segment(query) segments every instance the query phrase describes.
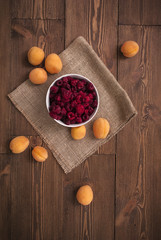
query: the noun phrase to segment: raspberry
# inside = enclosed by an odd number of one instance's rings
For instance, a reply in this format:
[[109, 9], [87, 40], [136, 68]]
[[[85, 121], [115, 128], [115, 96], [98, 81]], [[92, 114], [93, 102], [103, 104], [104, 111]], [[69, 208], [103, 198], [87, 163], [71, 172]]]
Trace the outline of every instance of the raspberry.
[[74, 98], [75, 97], [79, 94], [77, 92], [72, 90]]
[[71, 89], [70, 83], [69, 85], [68, 83], [64, 82], [62, 86], [63, 87], [69, 90]]
[[62, 108], [61, 113], [62, 115], [66, 115], [67, 112], [65, 108]]
[[84, 79], [81, 80], [84, 85], [88, 84], [86, 83], [88, 82]]
[[57, 120], [61, 120], [62, 116], [63, 115], [59, 115], [55, 113], [51, 112], [48, 114], [53, 118]]
[[61, 101], [61, 97], [59, 93], [58, 95], [55, 96], [55, 100], [60, 102]]
[[62, 119], [62, 115], [60, 113], [58, 116], [57, 114], [57, 119], [55, 120], [61, 120]]
[[97, 100], [94, 100], [92, 104], [92, 107], [95, 108], [97, 107]]
[[71, 85], [74, 86], [76, 86], [78, 82], [78, 80], [76, 79], [72, 79], [71, 81]]
[[90, 99], [93, 99], [93, 94], [91, 93], [89, 93], [88, 96]]
[[57, 81], [56, 80], [56, 85], [60, 87], [61, 85], [62, 87], [63, 81], [61, 79]]
[[71, 112], [72, 108], [71, 109], [71, 105], [72, 104], [68, 103], [65, 105], [65, 109], [69, 112]]
[[89, 103], [85, 103], [83, 104], [84, 108], [87, 108], [89, 105]]
[[90, 97], [88, 96], [87, 96], [83, 98], [83, 102], [88, 103], [90, 101]]
[[92, 83], [88, 83], [87, 88], [89, 91], [93, 91], [94, 89], [94, 87]]
[[83, 122], [87, 121], [88, 119], [89, 121], [89, 115], [85, 115], [85, 113], [82, 117]]
[[73, 108], [77, 106], [77, 104], [76, 100], [75, 100], [71, 102], [71, 107]]
[[77, 95], [76, 97], [76, 101], [77, 103], [81, 103], [82, 101], [82, 96], [81, 95]]
[[88, 110], [89, 115], [91, 115], [94, 111], [94, 109], [90, 106], [89, 105]]
[[82, 123], [82, 118], [81, 117], [77, 117], [76, 120], [77, 123]]
[[78, 90], [82, 89], [84, 87], [84, 83], [81, 81], [80, 80], [77, 84], [77, 86]]
[[58, 92], [59, 88], [58, 87], [54, 85], [54, 86], [51, 87], [50, 91], [55, 94], [56, 93]]
[[70, 120], [68, 119], [64, 119], [64, 123], [67, 125], [70, 125]]
[[54, 105], [52, 109], [52, 112], [55, 114], [60, 114], [61, 110], [61, 107], [58, 105]]
[[68, 83], [68, 77], [64, 77], [63, 79], [63, 83]]
[[69, 120], [71, 121], [75, 119], [75, 116], [73, 112], [68, 112], [68, 114], [67, 115]]
[[55, 94], [51, 92], [50, 91], [49, 97], [50, 99], [54, 98]]
[[76, 106], [76, 112], [80, 115], [82, 115], [84, 112], [84, 106], [80, 104]]
[[81, 90], [81, 91], [86, 92], [86, 86], [84, 86]]
[[61, 106], [59, 107], [64, 107], [65, 103], [64, 105], [64, 102], [61, 101], [59, 105]]
[[71, 91], [64, 88], [61, 88], [62, 97], [65, 99], [70, 99], [72, 92]]
[[68, 79], [68, 81], [71, 81], [75, 79], [69, 76], [67, 77]]

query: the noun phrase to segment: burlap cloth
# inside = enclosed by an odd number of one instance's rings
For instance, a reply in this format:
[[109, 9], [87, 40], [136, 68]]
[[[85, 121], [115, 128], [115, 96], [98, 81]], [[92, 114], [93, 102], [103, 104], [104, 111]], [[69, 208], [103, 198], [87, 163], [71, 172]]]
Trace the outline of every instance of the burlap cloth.
[[[28, 79], [8, 95], [11, 100], [19, 111], [23, 114], [30, 123], [46, 143], [61, 166], [66, 174], [69, 172], [81, 163], [98, 149], [101, 145], [105, 143], [117, 133], [136, 115], [136, 111], [127, 94], [118, 83], [114, 77], [100, 59], [91, 47], [83, 37], [78, 37], [69, 47], [60, 54], [63, 64], [63, 70], [58, 74], [49, 76], [47, 82], [42, 85], [33, 85]], [[45, 102], [47, 89], [54, 80], [60, 76], [68, 73], [80, 74], [91, 80], [95, 85], [98, 90], [100, 98], [100, 104], [98, 112], [92, 121], [86, 125], [87, 131], [86, 137], [80, 141], [76, 141], [71, 138], [70, 129], [59, 125], [49, 115], [47, 111]], [[108, 118], [111, 128], [110, 133], [106, 139], [100, 140], [95, 139], [93, 135], [92, 126], [95, 119], [100, 117]]]

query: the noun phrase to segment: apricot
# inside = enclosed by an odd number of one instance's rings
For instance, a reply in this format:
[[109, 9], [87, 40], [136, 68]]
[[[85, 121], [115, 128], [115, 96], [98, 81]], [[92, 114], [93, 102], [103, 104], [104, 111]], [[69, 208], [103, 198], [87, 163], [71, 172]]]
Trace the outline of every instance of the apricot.
[[85, 126], [81, 126], [79, 127], [75, 127], [71, 129], [71, 135], [73, 139], [78, 140], [83, 139], [85, 137], [86, 133], [86, 127]]
[[41, 63], [43, 60], [45, 55], [43, 49], [42, 49], [38, 47], [35, 46], [31, 48], [28, 52], [28, 59], [29, 63], [35, 66], [41, 64]]
[[99, 118], [96, 120], [95, 121], [93, 125], [93, 132], [95, 137], [99, 139], [103, 139], [106, 138], [109, 132], [110, 128], [109, 122], [104, 118]]
[[39, 162], [43, 162], [48, 158], [48, 154], [47, 150], [43, 147], [39, 146], [35, 146], [37, 147], [34, 147], [32, 151], [32, 155], [35, 160]]
[[121, 47], [121, 51], [125, 57], [129, 57], [129, 58], [134, 56], [138, 53], [139, 49], [139, 45], [134, 41], [126, 41]]
[[60, 58], [57, 54], [53, 53], [51, 54], [49, 54], [46, 59], [45, 62], [45, 67], [47, 71], [51, 74], [58, 73], [61, 71], [62, 67], [62, 62]]
[[29, 145], [29, 139], [27, 137], [23, 136], [20, 136], [13, 138], [10, 143], [10, 149], [12, 152], [18, 154], [16, 153], [20, 153], [26, 150], [26, 149]]
[[76, 197], [78, 202], [83, 205], [88, 205], [92, 202], [93, 198], [93, 193], [92, 188], [88, 185], [83, 185], [85, 186], [80, 187], [78, 191], [77, 192]]
[[46, 82], [47, 80], [47, 72], [42, 68], [36, 68], [34, 69], [30, 72], [29, 77], [30, 81], [35, 84], [42, 84]]

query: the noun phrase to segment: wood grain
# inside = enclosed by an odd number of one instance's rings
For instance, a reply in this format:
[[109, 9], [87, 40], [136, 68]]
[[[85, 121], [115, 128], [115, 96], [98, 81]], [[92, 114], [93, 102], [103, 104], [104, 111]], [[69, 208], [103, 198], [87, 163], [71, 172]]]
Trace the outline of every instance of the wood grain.
[[11, 157], [11, 188], [10, 192], [11, 196], [11, 235], [12, 239], [18, 239], [23, 238], [24, 240], [31, 239], [32, 239], [32, 221], [34, 209], [33, 204], [32, 182], [33, 167], [34, 163], [31, 158], [30, 155], [30, 151], [29, 147], [26, 151], [21, 154], [12, 154]]
[[44, 168], [44, 172], [42, 181], [43, 189], [42, 195], [43, 199], [42, 207], [43, 207], [42, 221], [42, 225], [43, 239], [54, 239], [52, 240], [60, 239], [64, 239], [62, 238], [63, 230], [63, 226], [66, 226], [67, 223], [64, 221], [65, 215], [63, 211], [63, 201], [68, 201], [68, 199], [64, 199], [63, 188], [63, 183], [65, 175], [62, 170], [60, 166], [54, 158], [50, 151], [48, 151], [49, 153], [49, 157], [46, 162]]
[[6, 154], [1, 154], [0, 157], [0, 191], [1, 195], [0, 200], [0, 213], [1, 211], [0, 218], [0, 228], [1, 238], [2, 240], [6, 240], [10, 239], [11, 233], [11, 214], [10, 216], [11, 210], [11, 202], [10, 198], [11, 184], [10, 180], [11, 166], [10, 162], [11, 158], [11, 156]]
[[[117, 0], [113, 1], [94, 1], [88, 0], [78, 1], [66, 0], [66, 17], [65, 40], [65, 46], [66, 46], [77, 37], [81, 35], [84, 36], [105, 64], [114, 75], [117, 78], [117, 26], [116, 28], [117, 20]], [[108, 143], [101, 147], [98, 153], [103, 154], [110, 154], [115, 153], [115, 138]]]
[[[116, 239], [160, 239], [161, 233], [159, 225], [160, 213], [159, 209], [161, 204], [160, 197], [158, 193], [158, 188], [161, 183], [161, 178], [158, 172], [161, 167], [160, 160], [161, 153], [160, 142], [161, 113], [160, 104], [161, 97], [160, 96], [161, 85], [158, 79], [161, 73], [160, 68], [157, 64], [161, 59], [161, 54], [157, 52], [156, 46], [161, 40], [161, 27], [146, 27], [124, 26], [119, 26], [119, 44], [121, 44], [130, 37], [139, 43], [140, 50], [138, 55], [131, 59], [124, 58], [120, 54], [118, 67], [119, 75], [119, 82], [126, 90], [133, 102], [138, 112], [138, 116], [124, 129], [118, 134], [117, 149], [116, 180]], [[154, 206], [158, 206], [158, 212]], [[151, 224], [153, 220], [155, 224]]]
[[0, 55], [0, 81], [1, 85], [0, 92], [0, 103], [1, 115], [0, 128], [1, 140], [0, 149], [0, 153], [4, 153], [8, 152], [6, 148], [8, 144], [8, 140], [10, 136], [9, 126], [10, 106], [6, 94], [10, 90], [10, 86], [9, 82], [10, 78], [10, 57], [11, 49], [10, 44], [11, 46], [10, 31], [10, 26], [9, 5], [9, 1], [0, 1], [0, 21], [1, 23], [5, 22], [5, 24], [0, 24], [0, 35], [3, 36], [5, 33], [5, 37], [0, 37], [0, 44], [1, 48]]
[[64, 19], [64, 7], [65, 3], [63, 2], [66, 0], [53, 0], [55, 1], [47, 0], [46, 1], [40, 0], [24, 0], [18, 1], [20, 0], [14, 0], [16, 1], [11, 1], [12, 4], [11, 5], [12, 13], [11, 11], [12, 18], [35, 19]]
[[[34, 67], [29, 64], [27, 57], [27, 53], [29, 49], [33, 46], [38, 46], [44, 49], [45, 53], [45, 56], [52, 52], [60, 53], [64, 48], [64, 20], [44, 20], [46, 21], [40, 20], [13, 20], [12, 23], [13, 26], [17, 25], [19, 28], [24, 29], [32, 34], [30, 39], [23, 36], [16, 31], [12, 30], [11, 41], [12, 39], [11, 49], [12, 53], [11, 58], [11, 74], [12, 78], [11, 85], [12, 90], [14, 89], [27, 79], [30, 71]], [[19, 111], [16, 110], [14, 106], [10, 102], [11, 110], [11, 114], [12, 116], [10, 125], [11, 127], [11, 135], [37, 135], [37, 134], [32, 127]]]
[[90, 162], [89, 163], [89, 169], [91, 169], [91, 178], [93, 183], [95, 196], [93, 204], [93, 217], [93, 223], [91, 227], [93, 230], [93, 235], [91, 239], [97, 240], [98, 239], [102, 240], [107, 239], [114, 239], [114, 219], [115, 197], [115, 156], [116, 155], [113, 154], [109, 155], [105, 155], [93, 156]]
[[161, 13], [160, 15], [161, 7], [161, 1], [159, 0], [152, 0], [154, 1], [148, 0], [134, 0], [136, 1], [130, 0], [119, 0], [119, 24], [130, 24], [151, 25], [161, 25]]

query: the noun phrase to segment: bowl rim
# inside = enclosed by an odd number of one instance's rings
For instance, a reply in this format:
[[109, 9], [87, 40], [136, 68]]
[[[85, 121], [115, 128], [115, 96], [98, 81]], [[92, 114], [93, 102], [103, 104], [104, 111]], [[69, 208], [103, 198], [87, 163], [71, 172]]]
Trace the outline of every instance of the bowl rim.
[[71, 124], [67, 125], [60, 120], [57, 120], [53, 118], [53, 120], [57, 122], [59, 124], [65, 127], [71, 128], [75, 127], [79, 127], [86, 124], [90, 122], [96, 114], [98, 110], [99, 106], [99, 96], [98, 91], [96, 87], [93, 82], [86, 77], [82, 75], [78, 74], [77, 74], [71, 73], [73, 74], [68, 74], [62, 75], [54, 80], [50, 85], [48, 88], [46, 95], [46, 107], [49, 114], [49, 105], [50, 107], [49, 99], [50, 89], [55, 83], [56, 82], [61, 79], [65, 77], [69, 77], [67, 76], [74, 77], [78, 77], [78, 79], [84, 79], [88, 81], [93, 84], [94, 87], [96, 92], [97, 98], [97, 106], [95, 110], [87, 121], [82, 123], [76, 124]]

